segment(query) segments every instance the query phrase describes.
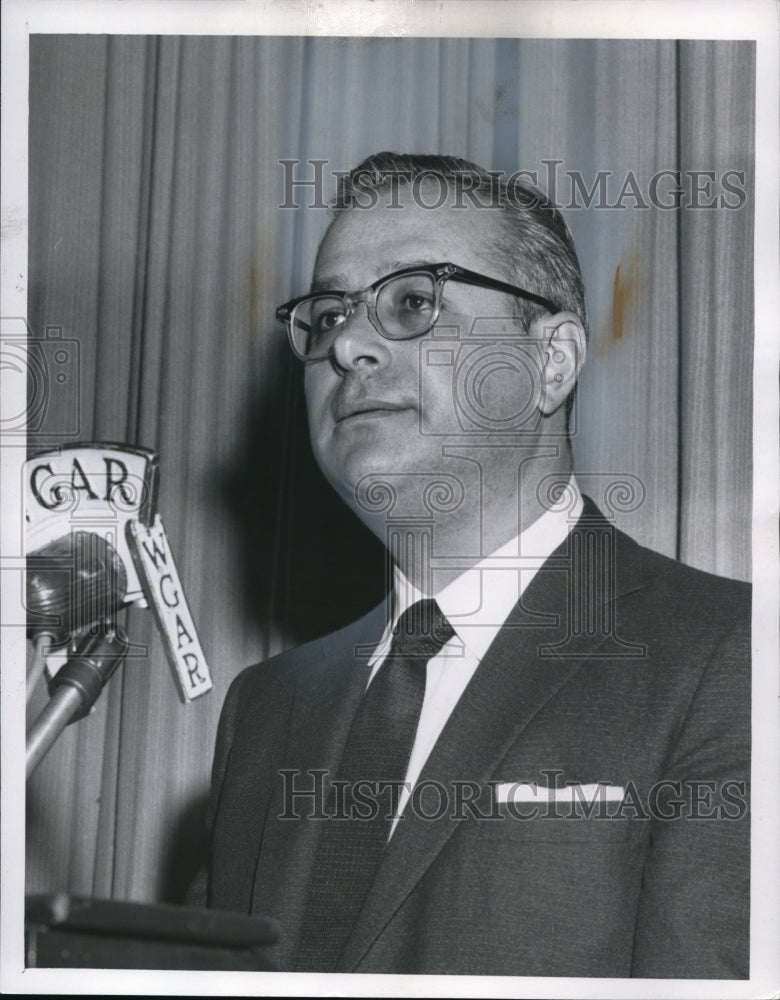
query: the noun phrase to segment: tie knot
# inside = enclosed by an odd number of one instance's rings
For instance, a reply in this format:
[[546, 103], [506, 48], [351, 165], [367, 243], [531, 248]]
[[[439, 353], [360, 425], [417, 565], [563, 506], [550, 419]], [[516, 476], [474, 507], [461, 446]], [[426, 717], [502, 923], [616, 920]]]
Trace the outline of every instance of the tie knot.
[[438, 653], [441, 649], [455, 634], [451, 625], [442, 613], [434, 599], [428, 598], [417, 602], [409, 607], [400, 617], [392, 633], [391, 655], [418, 657], [428, 660]]

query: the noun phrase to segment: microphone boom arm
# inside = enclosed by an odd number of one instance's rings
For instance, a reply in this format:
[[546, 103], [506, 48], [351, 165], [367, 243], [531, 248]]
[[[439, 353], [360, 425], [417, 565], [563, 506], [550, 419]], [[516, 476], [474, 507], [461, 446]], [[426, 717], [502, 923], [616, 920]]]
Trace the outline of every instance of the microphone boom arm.
[[105, 685], [123, 660], [129, 647], [129, 642], [123, 628], [111, 625], [107, 630], [87, 633], [63, 666], [51, 680], [50, 687], [53, 691], [50, 700], [28, 731], [26, 742], [26, 777], [29, 777], [68, 724], [85, 716], [92, 708]]

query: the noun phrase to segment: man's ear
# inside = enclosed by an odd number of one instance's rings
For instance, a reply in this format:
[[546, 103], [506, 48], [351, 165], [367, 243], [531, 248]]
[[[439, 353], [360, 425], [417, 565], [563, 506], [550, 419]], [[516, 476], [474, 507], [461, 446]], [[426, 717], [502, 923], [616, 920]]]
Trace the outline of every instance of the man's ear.
[[536, 338], [543, 346], [543, 367], [541, 385], [542, 391], [538, 406], [543, 415], [548, 416], [555, 413], [574, 389], [586, 356], [586, 339], [584, 327], [579, 317], [573, 312], [560, 312], [553, 315], [544, 315], [533, 321], [529, 332], [532, 338]]

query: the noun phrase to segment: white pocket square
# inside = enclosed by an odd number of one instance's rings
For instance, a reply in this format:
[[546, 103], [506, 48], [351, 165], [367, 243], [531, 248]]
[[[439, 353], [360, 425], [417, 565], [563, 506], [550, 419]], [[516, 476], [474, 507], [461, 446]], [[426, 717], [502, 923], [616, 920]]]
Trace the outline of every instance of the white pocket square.
[[530, 803], [556, 802], [575, 803], [582, 801], [623, 801], [625, 787], [603, 783], [580, 784], [574, 783], [559, 787], [550, 787], [533, 782], [519, 781], [499, 783], [495, 785], [495, 799], [497, 803]]

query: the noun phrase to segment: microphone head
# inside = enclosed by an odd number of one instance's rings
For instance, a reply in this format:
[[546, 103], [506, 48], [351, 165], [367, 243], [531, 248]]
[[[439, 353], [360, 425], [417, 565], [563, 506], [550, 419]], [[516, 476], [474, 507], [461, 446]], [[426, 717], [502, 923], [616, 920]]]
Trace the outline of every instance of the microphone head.
[[121, 558], [107, 540], [94, 532], [77, 531], [52, 542], [29, 555], [27, 561], [27, 581], [28, 637], [34, 641], [43, 635], [49, 635], [52, 648], [65, 645], [73, 633], [81, 630], [93, 623], [111, 617], [122, 603], [127, 589], [127, 574]]

